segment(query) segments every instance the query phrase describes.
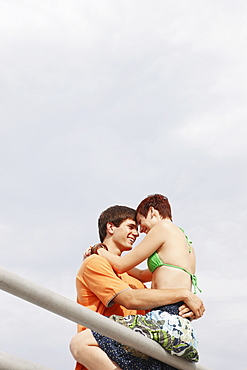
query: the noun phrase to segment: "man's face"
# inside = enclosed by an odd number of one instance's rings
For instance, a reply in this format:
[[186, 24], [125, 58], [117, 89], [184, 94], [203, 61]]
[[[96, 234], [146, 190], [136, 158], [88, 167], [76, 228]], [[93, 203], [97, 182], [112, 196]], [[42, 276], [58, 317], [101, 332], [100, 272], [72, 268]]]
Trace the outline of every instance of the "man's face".
[[126, 251], [131, 250], [134, 243], [136, 239], [139, 235], [137, 227], [136, 222], [131, 219], [127, 219], [121, 223], [119, 227], [114, 227], [113, 241], [116, 243], [121, 251]]

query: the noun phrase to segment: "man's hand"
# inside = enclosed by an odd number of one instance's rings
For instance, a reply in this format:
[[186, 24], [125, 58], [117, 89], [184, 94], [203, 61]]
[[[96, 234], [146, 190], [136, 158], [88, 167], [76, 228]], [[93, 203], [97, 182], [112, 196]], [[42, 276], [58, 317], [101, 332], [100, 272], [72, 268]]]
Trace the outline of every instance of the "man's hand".
[[83, 255], [84, 259], [88, 257], [92, 254], [98, 254], [98, 249], [103, 248], [107, 250], [108, 252], [108, 249], [106, 245], [102, 243], [100, 243], [89, 247], [84, 253]]
[[201, 299], [196, 295], [188, 291], [187, 290], [186, 298], [185, 296], [184, 301], [185, 305], [182, 305], [179, 309], [179, 313], [182, 317], [186, 317], [192, 319], [196, 319], [201, 318], [205, 311], [205, 309], [204, 305]]

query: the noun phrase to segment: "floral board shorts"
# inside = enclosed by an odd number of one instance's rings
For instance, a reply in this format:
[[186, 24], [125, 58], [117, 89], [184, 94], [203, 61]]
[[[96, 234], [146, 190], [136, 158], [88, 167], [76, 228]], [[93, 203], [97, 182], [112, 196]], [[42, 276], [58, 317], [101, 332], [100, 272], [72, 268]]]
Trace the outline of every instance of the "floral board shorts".
[[[198, 362], [199, 358], [197, 347], [197, 338], [196, 333], [191, 324], [190, 320], [183, 318], [178, 315], [178, 308], [184, 302], [180, 302], [176, 304], [163, 306], [154, 309], [145, 315], [130, 315], [125, 317], [113, 315], [109, 318], [157, 342], [172, 355], [180, 356], [191, 361]], [[149, 370], [163, 369], [165, 370], [174, 369], [174, 368], [157, 360], [151, 358], [129, 347], [124, 346], [117, 342], [100, 334], [93, 332], [93, 334], [98, 343], [99, 347], [103, 349], [110, 358], [124, 370], [136, 369]]]

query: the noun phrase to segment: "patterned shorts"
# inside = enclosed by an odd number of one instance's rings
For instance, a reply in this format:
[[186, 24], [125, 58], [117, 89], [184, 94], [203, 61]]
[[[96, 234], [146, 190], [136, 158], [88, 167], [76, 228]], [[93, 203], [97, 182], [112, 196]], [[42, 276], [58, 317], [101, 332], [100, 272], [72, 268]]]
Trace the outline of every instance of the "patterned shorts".
[[[197, 347], [197, 339], [196, 334], [189, 320], [183, 318], [178, 315], [178, 308], [183, 302], [176, 304], [159, 307], [144, 315], [130, 315], [125, 317], [113, 315], [109, 318], [157, 342], [170, 353], [184, 358], [191, 361], [197, 362], [199, 358]], [[100, 348], [104, 350], [108, 356], [124, 370], [171, 370], [175, 368], [147, 356], [129, 347], [123, 345], [113, 340], [95, 332], [92, 332]]]

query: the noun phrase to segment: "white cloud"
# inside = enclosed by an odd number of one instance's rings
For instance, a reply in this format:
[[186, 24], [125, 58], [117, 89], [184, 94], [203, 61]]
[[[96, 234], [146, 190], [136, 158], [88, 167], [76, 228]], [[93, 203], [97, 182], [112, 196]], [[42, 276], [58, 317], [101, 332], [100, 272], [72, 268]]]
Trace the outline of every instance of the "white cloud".
[[180, 136], [181, 140], [186, 142], [188, 146], [192, 146], [193, 149], [202, 150], [215, 159], [224, 160], [230, 159], [233, 160], [239, 159], [244, 161], [246, 152], [245, 143], [245, 138], [247, 134], [247, 126], [243, 123], [245, 120], [245, 110], [242, 109], [238, 112], [231, 110], [222, 114], [218, 114], [217, 112], [213, 112], [192, 118], [189, 122], [185, 122], [183, 126], [178, 131], [178, 135]]

